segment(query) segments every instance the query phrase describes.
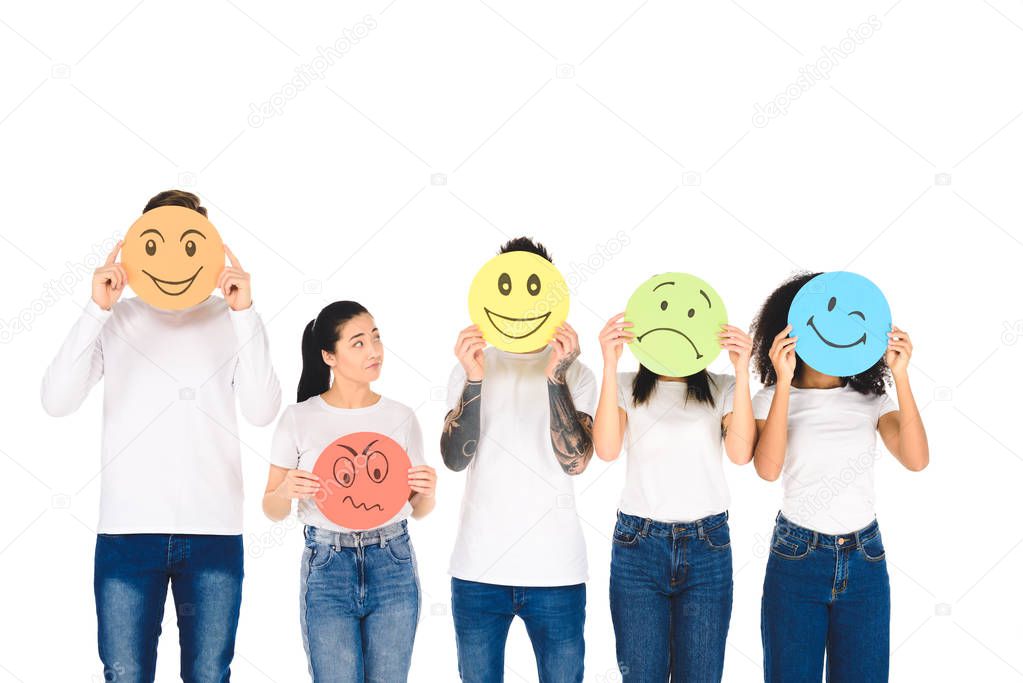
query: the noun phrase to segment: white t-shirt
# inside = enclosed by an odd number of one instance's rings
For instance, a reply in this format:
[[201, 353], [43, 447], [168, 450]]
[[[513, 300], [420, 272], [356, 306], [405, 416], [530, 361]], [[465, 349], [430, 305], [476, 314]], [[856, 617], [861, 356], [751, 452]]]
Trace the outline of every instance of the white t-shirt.
[[[459, 529], [449, 567], [450, 574], [459, 579], [484, 583], [517, 586], [560, 586], [584, 583], [588, 577], [585, 543], [576, 510], [572, 477], [563, 471], [551, 444], [549, 400], [545, 370], [552, 350], [548, 345], [543, 351], [523, 354], [503, 351], [492, 347], [485, 348], [485, 372], [481, 392], [481, 434], [476, 453], [466, 470], [467, 477], [461, 509]], [[576, 410], [593, 416], [596, 401], [596, 385], [593, 373], [577, 359], [569, 367], [565, 378]], [[448, 385], [448, 409], [453, 409], [460, 399], [466, 376], [460, 364], [455, 366]]]
[[[841, 534], [853, 532], [870, 524], [875, 519], [874, 464], [881, 452], [876, 446], [877, 426], [880, 416], [899, 409], [888, 395], [862, 394], [847, 386], [827, 389], [790, 388], [787, 447], [782, 473], [784, 488], [782, 514], [796, 524], [826, 534]], [[763, 420], [767, 418], [775, 391], [774, 385], [760, 390], [753, 398], [754, 419]]]
[[186, 310], [159, 310], [136, 298], [122, 299], [107, 312], [90, 299], [46, 373], [42, 383], [42, 404], [48, 413], [57, 417], [75, 412], [98, 381], [104, 379], [99, 533], [119, 534], [148, 533], [241, 535], [243, 490], [235, 400], [248, 421], [261, 427], [274, 420], [280, 405], [280, 387], [271, 362], [264, 326], [254, 308], [234, 312], [221, 297], [212, 296]]
[[[272, 464], [287, 469], [300, 469], [311, 472], [323, 450], [339, 437], [356, 432], [374, 432], [388, 436], [404, 448], [413, 466], [424, 465], [422, 432], [414, 411], [406, 405], [383, 396], [374, 404], [363, 408], [346, 409], [332, 406], [316, 395], [300, 403], [288, 406], [282, 414], [273, 438], [270, 457]], [[300, 499], [298, 503], [298, 517], [303, 523], [332, 531], [348, 532], [352, 531], [331, 521], [324, 516], [313, 499]], [[413, 510], [411, 503], [407, 502], [393, 518], [375, 528], [379, 528], [408, 518]]]
[[714, 403], [713, 407], [692, 397], [687, 398], [688, 382], [659, 380], [647, 401], [638, 407], [633, 404], [632, 387], [636, 372], [618, 374], [618, 406], [626, 411], [628, 419], [624, 440], [626, 452], [626, 480], [619, 507], [623, 513], [666, 522], [685, 522], [726, 511], [730, 500], [723, 467], [724, 454], [721, 431], [721, 418], [732, 411], [735, 383], [734, 376], [707, 372]]

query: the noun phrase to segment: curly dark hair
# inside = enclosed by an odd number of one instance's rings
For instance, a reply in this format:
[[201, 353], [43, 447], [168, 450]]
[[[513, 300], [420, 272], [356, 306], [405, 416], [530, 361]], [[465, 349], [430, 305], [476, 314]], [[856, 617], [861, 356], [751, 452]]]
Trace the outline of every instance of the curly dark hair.
[[[795, 295], [803, 285], [820, 273], [801, 272], [785, 281], [768, 296], [757, 315], [752, 325], [753, 345], [752, 358], [754, 369], [763, 385], [768, 386], [776, 384], [777, 376], [769, 354], [774, 337], [782, 331], [788, 323], [788, 312]], [[847, 385], [862, 394], [883, 395], [890, 382], [890, 373], [883, 356], [875, 364], [865, 371], [849, 377], [841, 377], [843, 386]], [[795, 377], [799, 377], [803, 371], [804, 363], [797, 353], [796, 358]]]

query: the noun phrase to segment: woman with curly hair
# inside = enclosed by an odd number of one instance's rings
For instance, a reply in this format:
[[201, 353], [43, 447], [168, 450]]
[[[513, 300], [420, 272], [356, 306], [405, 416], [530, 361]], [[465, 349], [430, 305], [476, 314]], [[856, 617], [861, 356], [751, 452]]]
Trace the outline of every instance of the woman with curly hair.
[[[877, 458], [876, 433], [901, 464], [913, 471], [923, 470], [929, 459], [926, 435], [906, 372], [913, 347], [907, 332], [892, 325], [884, 356], [865, 372], [847, 377], [830, 376], [813, 369], [795, 354], [799, 337], [789, 337], [788, 312], [795, 295], [816, 274], [802, 273], [785, 282], [766, 299], [754, 323], [753, 365], [764, 387], [752, 400], [759, 438], [753, 454], [757, 473], [769, 482], [783, 475], [784, 497], [772, 537], [763, 591], [761, 623], [765, 681], [821, 682], [826, 652], [828, 681], [888, 681], [890, 592], [884, 549], [874, 511], [873, 463]], [[894, 381], [898, 404], [893, 403], [885, 389]]]

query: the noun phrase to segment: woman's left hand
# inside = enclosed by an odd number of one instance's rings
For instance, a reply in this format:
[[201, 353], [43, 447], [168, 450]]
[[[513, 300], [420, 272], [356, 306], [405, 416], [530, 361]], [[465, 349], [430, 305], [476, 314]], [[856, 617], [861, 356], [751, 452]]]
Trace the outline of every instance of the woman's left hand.
[[408, 484], [413, 492], [427, 498], [431, 498], [435, 495], [436, 483], [436, 472], [434, 468], [426, 465], [412, 466], [408, 471]]
[[742, 329], [728, 324], [723, 324], [719, 336], [720, 347], [729, 351], [729, 358], [737, 372], [746, 372], [749, 366], [752, 350], [753, 342], [750, 336]]
[[886, 363], [894, 375], [905, 373], [907, 371], [910, 358], [912, 354], [913, 347], [909, 335], [903, 330], [893, 325], [891, 330], [888, 334], [888, 346], [885, 355], [885, 359]]

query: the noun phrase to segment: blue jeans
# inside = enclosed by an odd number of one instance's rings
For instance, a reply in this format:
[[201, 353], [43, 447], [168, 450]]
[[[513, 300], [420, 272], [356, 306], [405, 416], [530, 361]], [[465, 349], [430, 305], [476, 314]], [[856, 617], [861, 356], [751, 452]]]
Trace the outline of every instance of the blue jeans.
[[619, 512], [613, 535], [610, 580], [610, 601], [619, 667], [624, 681], [662, 683], [669, 680], [688, 682], [721, 681], [726, 639], [730, 621], [733, 592], [732, 559], [727, 511], [690, 522], [680, 523], [660, 522]]
[[372, 681], [390, 683], [407, 680], [421, 604], [421, 596], [415, 556], [407, 530], [407, 522], [403, 520], [382, 528], [363, 532], [339, 533], [312, 526], [304, 527], [305, 545], [301, 568], [300, 615], [304, 644], [313, 681], [323, 683]]
[[452, 610], [456, 635], [459, 674], [464, 683], [498, 683], [503, 681], [505, 646], [510, 625], [516, 614], [523, 620], [535, 654], [540, 683], [580, 683], [583, 679], [584, 642], [583, 631], [585, 616], [586, 592], [585, 584], [551, 587], [516, 587], [467, 581], [452, 577]]
[[98, 534], [95, 551], [94, 586], [98, 624], [99, 653], [104, 667], [104, 680], [126, 683], [151, 683], [155, 676], [157, 649], [169, 580], [176, 608], [181, 660], [181, 679], [187, 683], [217, 683], [229, 681], [241, 600], [243, 573], [243, 544], [241, 535]]
[[779, 513], [773, 534], [763, 590], [761, 627], [763, 643], [765, 681], [791, 683], [820, 682], [827, 653], [827, 681], [834, 683], [870, 683], [888, 681], [889, 648], [890, 589], [884, 549], [876, 520], [859, 531], [841, 535], [825, 535], [794, 524]]

